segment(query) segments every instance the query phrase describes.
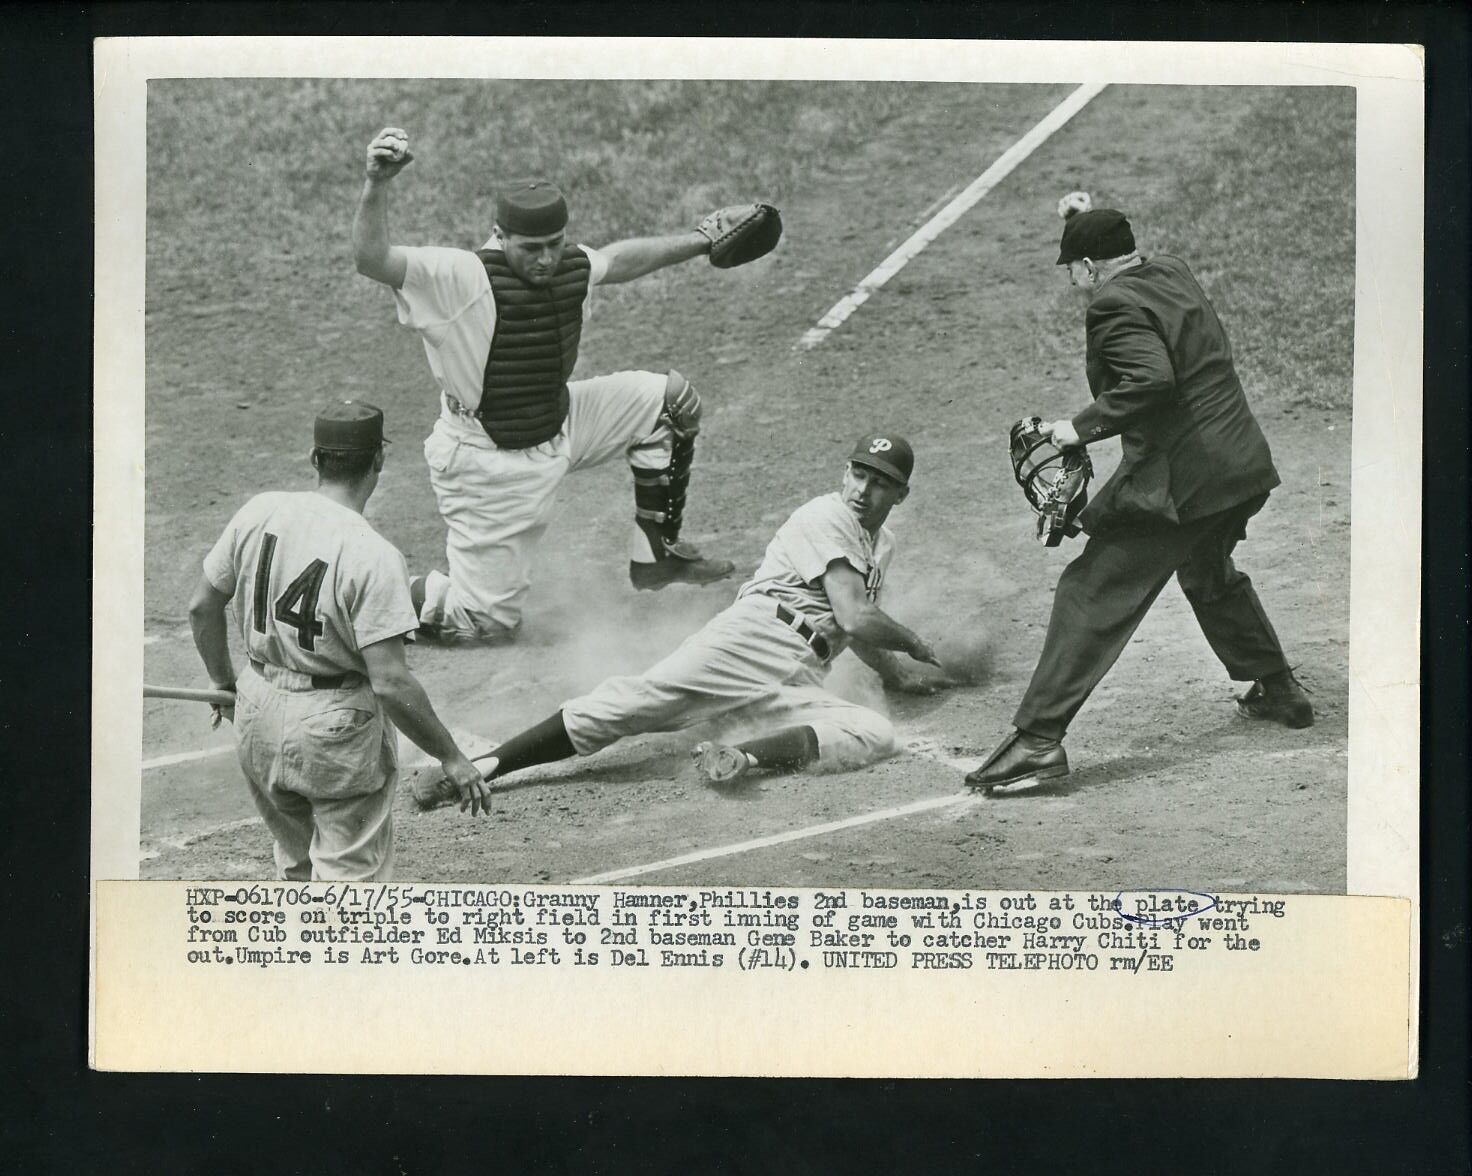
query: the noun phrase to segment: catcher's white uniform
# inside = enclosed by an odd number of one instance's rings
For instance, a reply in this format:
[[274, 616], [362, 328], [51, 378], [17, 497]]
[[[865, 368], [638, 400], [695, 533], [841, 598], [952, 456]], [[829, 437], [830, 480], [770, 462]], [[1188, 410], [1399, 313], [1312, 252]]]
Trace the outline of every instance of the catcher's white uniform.
[[370, 687], [361, 648], [415, 631], [417, 625], [403, 556], [358, 513], [313, 492], [258, 494], [236, 513], [204, 561], [204, 574], [217, 590], [232, 597], [250, 667], [238, 677], [234, 727], [239, 761], [256, 806], [273, 837], [278, 877], [292, 880], [388, 880], [392, 874], [394, 847], [392, 813], [398, 776], [397, 734]]
[[[761, 727], [807, 725], [817, 734], [822, 764], [852, 768], [886, 757], [894, 751], [894, 730], [886, 717], [828, 692], [822, 684], [831, 662], [848, 644], [821, 583], [823, 574], [834, 561], [845, 560], [864, 577], [868, 599], [876, 602], [895, 546], [891, 533], [883, 526], [871, 537], [836, 492], [813, 499], [793, 513], [777, 532], [753, 578], [740, 588], [736, 601], [644, 674], [607, 679], [591, 692], [564, 704], [561, 717], [577, 753], [587, 756], [621, 738], [645, 732], [675, 730], [720, 717]], [[779, 618], [779, 610], [795, 618], [789, 623]], [[801, 636], [799, 625], [817, 638]]]
[[[496, 306], [484, 265], [473, 251], [440, 247], [406, 247], [407, 271], [402, 287], [393, 291], [400, 322], [418, 331], [441, 395], [441, 414], [423, 447], [439, 509], [447, 527], [448, 575], [429, 572], [421, 619], [428, 625], [468, 636], [517, 627], [528, 588], [532, 549], [547, 526], [561, 479], [571, 470], [600, 464], [622, 453], [635, 470], [661, 471], [670, 464], [672, 436], [660, 419], [665, 407], [666, 374], [631, 370], [569, 383], [570, 407], [565, 429], [550, 441], [526, 450], [499, 450], [472, 414], [481, 401], [485, 369], [496, 326]], [[591, 311], [591, 289], [607, 275], [608, 259], [596, 249], [579, 245], [589, 258], [589, 296], [582, 307], [585, 319]], [[633, 524], [629, 558], [643, 562], [655, 558], [642, 531]], [[486, 247], [500, 247], [494, 237]]]

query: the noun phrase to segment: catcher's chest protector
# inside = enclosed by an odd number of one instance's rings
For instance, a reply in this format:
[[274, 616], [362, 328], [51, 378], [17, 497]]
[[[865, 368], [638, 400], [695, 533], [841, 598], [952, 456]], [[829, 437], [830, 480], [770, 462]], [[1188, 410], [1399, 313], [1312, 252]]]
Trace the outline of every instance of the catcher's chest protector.
[[530, 287], [510, 270], [502, 250], [488, 250], [477, 253], [485, 266], [496, 306], [496, 326], [484, 374], [482, 396], [477, 415], [490, 438], [502, 449], [525, 449], [548, 441], [560, 432], [569, 408], [567, 381], [576, 364], [591, 265], [583, 250], [568, 246], [547, 287]]

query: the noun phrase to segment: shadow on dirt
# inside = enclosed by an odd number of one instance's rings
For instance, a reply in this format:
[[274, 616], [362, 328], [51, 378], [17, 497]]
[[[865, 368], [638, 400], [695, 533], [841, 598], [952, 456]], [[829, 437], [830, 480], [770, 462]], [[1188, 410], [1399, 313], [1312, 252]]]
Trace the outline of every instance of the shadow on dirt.
[[1003, 800], [1042, 797], [1056, 798], [1069, 796], [1087, 788], [1095, 788], [1147, 774], [1156, 774], [1240, 749], [1244, 736], [1259, 732], [1267, 735], [1271, 729], [1253, 725], [1238, 719], [1229, 719], [1217, 727], [1190, 739], [1162, 741], [1152, 750], [1129, 754], [1100, 763], [1078, 766], [1075, 759], [1070, 775], [1061, 779], [990, 792], [990, 799]]

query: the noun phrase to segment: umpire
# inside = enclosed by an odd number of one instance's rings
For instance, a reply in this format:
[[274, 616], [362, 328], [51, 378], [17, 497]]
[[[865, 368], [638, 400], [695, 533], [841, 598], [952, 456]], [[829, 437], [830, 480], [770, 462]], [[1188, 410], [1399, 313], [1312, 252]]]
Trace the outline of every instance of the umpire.
[[1237, 702], [1242, 715], [1301, 728], [1313, 724], [1312, 706], [1287, 664], [1277, 636], [1247, 575], [1235, 567], [1230, 554], [1280, 478], [1234, 369], [1229, 340], [1209, 300], [1183, 261], [1164, 254], [1140, 256], [1127, 218], [1117, 210], [1100, 209], [1072, 215], [1065, 224], [1058, 261], [1087, 302], [1086, 371], [1094, 403], [1073, 417], [1043, 427], [1061, 447], [1084, 445], [1120, 435], [1122, 464], [1079, 517], [1089, 541], [1059, 579], [1043, 651], [1013, 722], [1016, 729], [965, 782], [983, 790], [1022, 780], [1062, 777], [1069, 769], [1062, 741], [1071, 721], [1118, 656], [1171, 576], [1175, 574], [1211, 647], [1234, 680], [1254, 683]]

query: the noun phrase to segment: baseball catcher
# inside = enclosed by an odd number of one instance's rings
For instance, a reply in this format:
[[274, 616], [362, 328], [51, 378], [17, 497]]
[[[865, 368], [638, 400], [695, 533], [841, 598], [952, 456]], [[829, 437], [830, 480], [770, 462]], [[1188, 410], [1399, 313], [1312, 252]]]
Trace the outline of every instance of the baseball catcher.
[[567, 202], [557, 186], [544, 178], [507, 182], [496, 193], [494, 232], [479, 250], [395, 245], [387, 228], [390, 183], [414, 159], [405, 131], [387, 127], [367, 145], [366, 178], [352, 227], [357, 271], [391, 288], [400, 322], [418, 331], [439, 393], [440, 414], [423, 448], [437, 504], [447, 529], [447, 572], [431, 571], [411, 582], [422, 635], [454, 643], [503, 641], [516, 633], [527, 596], [534, 548], [545, 531], [557, 490], [565, 474], [623, 456], [631, 468], [634, 494], [629, 573], [634, 588], [654, 591], [675, 583], [706, 584], [732, 575], [732, 561], [707, 557], [680, 535], [703, 404], [692, 383], [678, 372], [624, 371], [582, 380], [571, 380], [595, 286], [629, 281], [705, 254], [718, 269], [746, 264], [773, 250], [781, 235], [780, 214], [770, 203], [722, 208], [683, 233], [621, 240], [598, 249], [572, 242]]

